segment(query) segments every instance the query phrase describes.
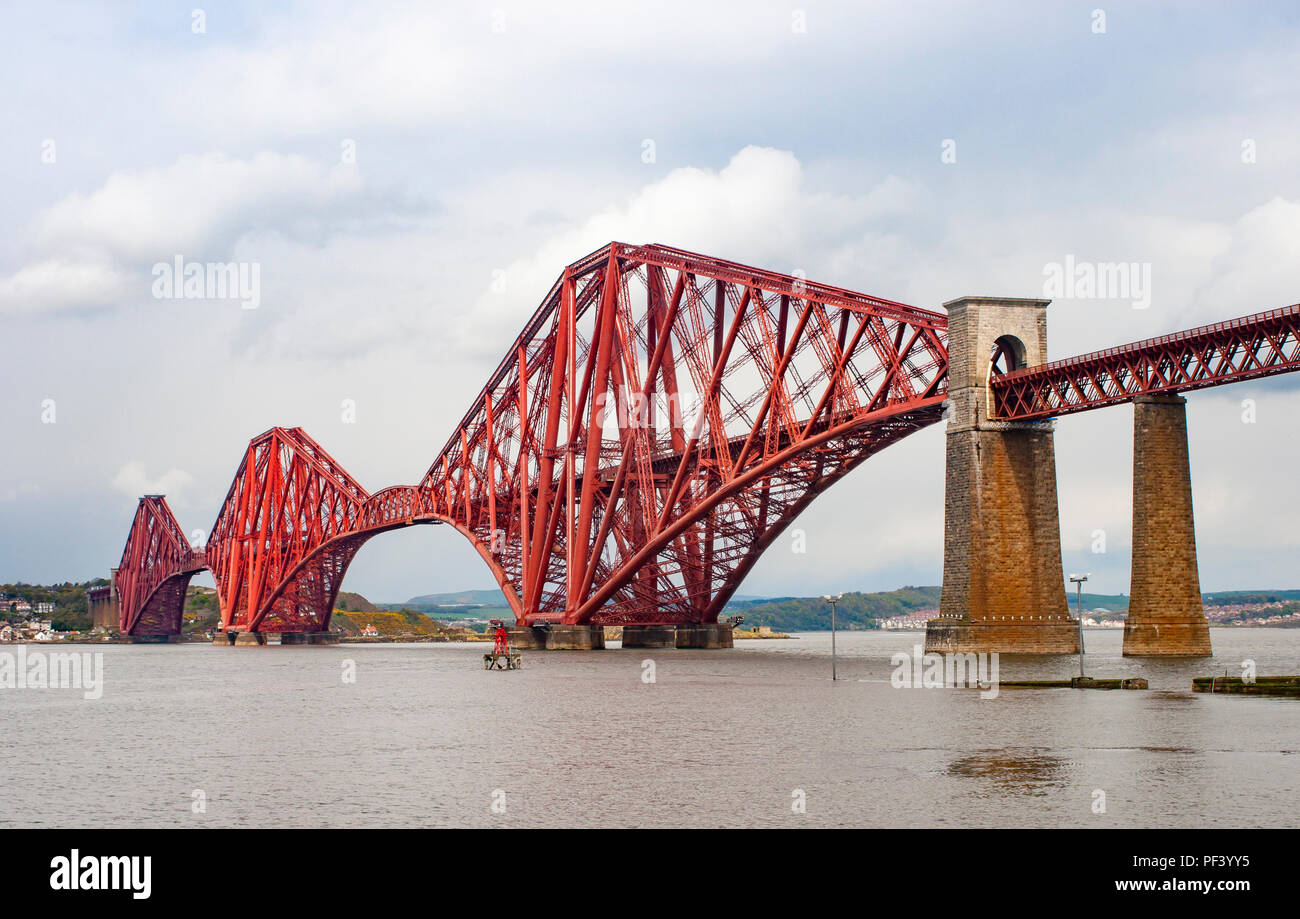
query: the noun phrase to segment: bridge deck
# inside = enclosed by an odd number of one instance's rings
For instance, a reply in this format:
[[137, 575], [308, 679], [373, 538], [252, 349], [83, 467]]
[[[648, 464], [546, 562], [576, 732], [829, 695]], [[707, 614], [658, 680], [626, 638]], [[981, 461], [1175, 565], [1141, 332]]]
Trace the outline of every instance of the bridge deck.
[[995, 377], [990, 384], [996, 418], [1010, 420], [1034, 420], [1123, 403], [1143, 394], [1175, 393], [1300, 370], [1300, 304], [1298, 304], [1060, 360]]

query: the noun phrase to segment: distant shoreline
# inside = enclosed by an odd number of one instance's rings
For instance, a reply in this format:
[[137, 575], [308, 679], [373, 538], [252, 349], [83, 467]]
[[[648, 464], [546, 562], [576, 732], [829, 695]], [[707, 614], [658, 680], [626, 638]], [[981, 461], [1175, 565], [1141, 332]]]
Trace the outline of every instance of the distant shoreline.
[[[135, 642], [119, 638], [79, 638], [53, 638], [48, 640], [20, 639], [0, 642], [0, 650], [12, 646], [39, 646], [48, 647], [121, 645], [212, 645], [211, 638], [188, 638], [175, 642]], [[492, 636], [485, 634], [474, 635], [459, 635], [453, 638], [441, 638], [424, 635], [409, 635], [389, 637], [375, 636], [341, 636], [337, 644], [480, 644], [492, 641]], [[742, 631], [734, 634], [734, 640], [798, 640], [798, 633], [818, 634], [829, 633], [831, 629], [799, 629], [792, 633], [775, 633], [763, 635]], [[1231, 624], [1211, 624], [1210, 629], [1275, 629], [1281, 631], [1293, 631], [1300, 628], [1297, 624], [1280, 624], [1272, 625], [1251, 623]], [[891, 633], [923, 635], [926, 630], [917, 628], [893, 629], [836, 629], [837, 633]], [[1123, 629], [1084, 626], [1086, 632], [1117, 632]]]

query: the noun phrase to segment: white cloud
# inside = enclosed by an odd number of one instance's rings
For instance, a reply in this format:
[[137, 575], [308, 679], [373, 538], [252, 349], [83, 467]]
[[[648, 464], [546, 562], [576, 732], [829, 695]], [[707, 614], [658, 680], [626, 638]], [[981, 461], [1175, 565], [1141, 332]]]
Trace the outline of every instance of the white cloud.
[[317, 236], [322, 225], [345, 223], [362, 201], [362, 183], [357, 169], [346, 166], [327, 167], [298, 156], [264, 152], [242, 161], [219, 153], [183, 156], [167, 167], [113, 172], [99, 189], [87, 195], [72, 193], [36, 217], [27, 247], [40, 255], [0, 281], [0, 310], [17, 311], [107, 305], [128, 297], [132, 289], [147, 297], [150, 266], [179, 254], [192, 261], [226, 261], [239, 239], [262, 231]]
[[[234, 45], [217, 40], [218, 20], [210, 16], [209, 36], [190, 40], [179, 52], [191, 78], [166, 85], [169, 109], [206, 127], [218, 123], [230, 131], [296, 135], [306, 132], [363, 132], [398, 124], [456, 118], [469, 123], [496, 118], [550, 120], [531, 99], [535, 90], [558, 104], [571, 104], [599, 86], [612, 92], [630, 57], [652, 51], [654, 69], [669, 70], [712, 59], [721, 67], [753, 67], [798, 50], [802, 39], [791, 29], [792, 11], [783, 7], [738, 10], [673, 0], [642, 9], [624, 8], [613, 17], [607, 3], [570, 1], [562, 10], [517, 5], [508, 8], [492, 1], [437, 9], [414, 3], [368, 5], [364, 10], [339, 6], [320, 17], [317, 3], [288, 12], [260, 12], [254, 17], [247, 40]], [[901, 33], [924, 28], [915, 13], [849, 10], [810, 19], [824, 41], [848, 45], [847, 19], [869, 20], [872, 57], [900, 53], [890, 40]], [[584, 119], [580, 112], [570, 110], [568, 120], [578, 127]], [[854, 40], [851, 47], [865, 56], [862, 40]]]
[[359, 171], [341, 165], [331, 169], [296, 155], [262, 152], [245, 161], [217, 153], [183, 156], [167, 167], [113, 173], [99, 190], [85, 196], [74, 193], [49, 209], [38, 219], [34, 235], [35, 245], [50, 248], [86, 248], [129, 260], [152, 259], [175, 251], [197, 251], [209, 246], [228, 247], [232, 240], [258, 226], [289, 227], [311, 215], [329, 213], [340, 201], [355, 196], [360, 190]]
[[121, 493], [135, 498], [148, 494], [161, 494], [167, 496], [169, 505], [173, 508], [187, 505], [187, 493], [194, 480], [188, 472], [174, 468], [154, 478], [148, 476], [145, 463], [138, 460], [132, 460], [122, 466], [112, 480], [110, 484], [112, 488]]
[[1293, 304], [1300, 302], [1300, 202], [1276, 197], [1244, 214], [1232, 225], [1228, 243], [1214, 263], [1211, 276], [1196, 294], [1196, 313], [1199, 321], [1209, 322]]
[[[417, 8], [401, 11], [350, 11], [324, 22], [305, 14], [269, 15], [261, 21], [251, 42], [235, 46], [200, 39], [187, 57], [195, 72], [191, 81], [173, 86], [171, 104], [179, 110], [202, 111], [204, 120], [231, 125], [232, 129], [291, 133], [381, 123], [400, 118], [424, 118], [451, 114], [471, 103], [473, 58], [449, 31], [445, 18]], [[194, 85], [213, 87], [200, 108], [194, 105]]]
[[505, 269], [503, 291], [484, 290], [461, 324], [460, 335], [464, 348], [500, 354], [567, 265], [608, 242], [659, 243], [786, 272], [802, 270], [815, 279], [837, 283], [816, 271], [827, 263], [819, 245], [849, 231], [861, 233], [880, 219], [900, 214], [928, 195], [923, 187], [889, 175], [863, 196], [816, 193], [805, 189], [803, 166], [792, 152], [750, 145], [740, 150], [720, 169], [681, 167], [563, 231], [549, 233], [530, 255], [514, 260]]
[[12, 275], [0, 278], [0, 311], [33, 312], [70, 308], [110, 306], [129, 294], [129, 286], [122, 271], [113, 265], [92, 258], [73, 260], [51, 257], [24, 266]]

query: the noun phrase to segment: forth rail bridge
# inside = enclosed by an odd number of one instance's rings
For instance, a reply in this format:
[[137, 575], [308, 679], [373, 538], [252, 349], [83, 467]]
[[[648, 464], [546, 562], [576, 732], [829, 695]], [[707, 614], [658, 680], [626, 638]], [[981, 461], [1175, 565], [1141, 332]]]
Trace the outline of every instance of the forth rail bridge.
[[[466, 536], [488, 566], [517, 619], [511, 641], [525, 648], [600, 648], [604, 625], [622, 625], [625, 647], [727, 647], [732, 633], [718, 615], [761, 554], [811, 501], [872, 455], [927, 425], [946, 419], [946, 501], [941, 609], [927, 628], [927, 650], [1074, 653], [1079, 634], [1068, 612], [1061, 557], [1053, 431], [1058, 415], [1134, 403], [1133, 554], [1125, 655], [1209, 655], [1209, 628], [1200, 603], [1183, 392], [1300, 369], [1300, 304], [1047, 363], [1047, 300], [967, 297], [945, 304], [947, 315], [668, 247], [612, 243], [567, 266], [418, 483], [368, 492], [301, 428], [273, 428], [251, 440], [204, 546], [192, 546], [161, 495], [141, 497], [112, 587], [100, 589], [92, 604], [115, 606], [120, 632], [142, 642], [179, 636], [187, 583], [197, 571], [211, 570], [220, 602], [219, 644], [328, 641], [332, 609], [348, 566], [364, 542], [385, 531], [418, 524], [447, 524]], [[861, 509], [864, 540], [889, 528]]]

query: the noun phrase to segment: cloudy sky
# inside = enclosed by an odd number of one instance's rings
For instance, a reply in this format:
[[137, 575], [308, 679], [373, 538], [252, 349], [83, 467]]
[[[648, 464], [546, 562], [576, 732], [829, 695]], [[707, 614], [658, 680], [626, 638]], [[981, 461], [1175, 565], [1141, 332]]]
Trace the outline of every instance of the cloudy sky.
[[[1057, 299], [1048, 312], [1052, 358], [1300, 301], [1300, 18], [1293, 4], [1110, 4], [1100, 19], [1090, 3], [930, 4], [656, 2], [639, 14], [605, 3], [424, 6], [235, 4], [32, 4], [0, 10], [0, 426], [0, 581], [50, 582], [104, 575], [119, 557], [138, 495], [163, 491], [186, 529], [210, 527], [248, 439], [273, 425], [302, 425], [369, 489], [417, 481], [563, 265], [610, 240], [671, 244], [932, 308], [961, 295], [1043, 296], [1044, 266], [1071, 259], [1151, 265], [1150, 307], [1119, 298]], [[1297, 382], [1286, 378], [1191, 394], [1188, 413], [1202, 583], [1205, 590], [1299, 586]], [[935, 426], [870, 460], [801, 518], [806, 555], [778, 540], [741, 589], [748, 594], [801, 594], [939, 583], [942, 552], [942, 430]], [[1128, 591], [1132, 412], [1128, 406], [1061, 419], [1056, 439], [1065, 567], [1091, 571], [1098, 591]], [[421, 527], [375, 539], [359, 555], [344, 586], [381, 601], [493, 584], [488, 571], [456, 532]], [[258, 264], [260, 301], [157, 299], [151, 268], [182, 258]], [[1256, 422], [1242, 422], [1242, 399], [1256, 400]], [[1090, 551], [1096, 529], [1106, 531], [1106, 553]], [[356, 423], [344, 423], [341, 404], [355, 400]]]

